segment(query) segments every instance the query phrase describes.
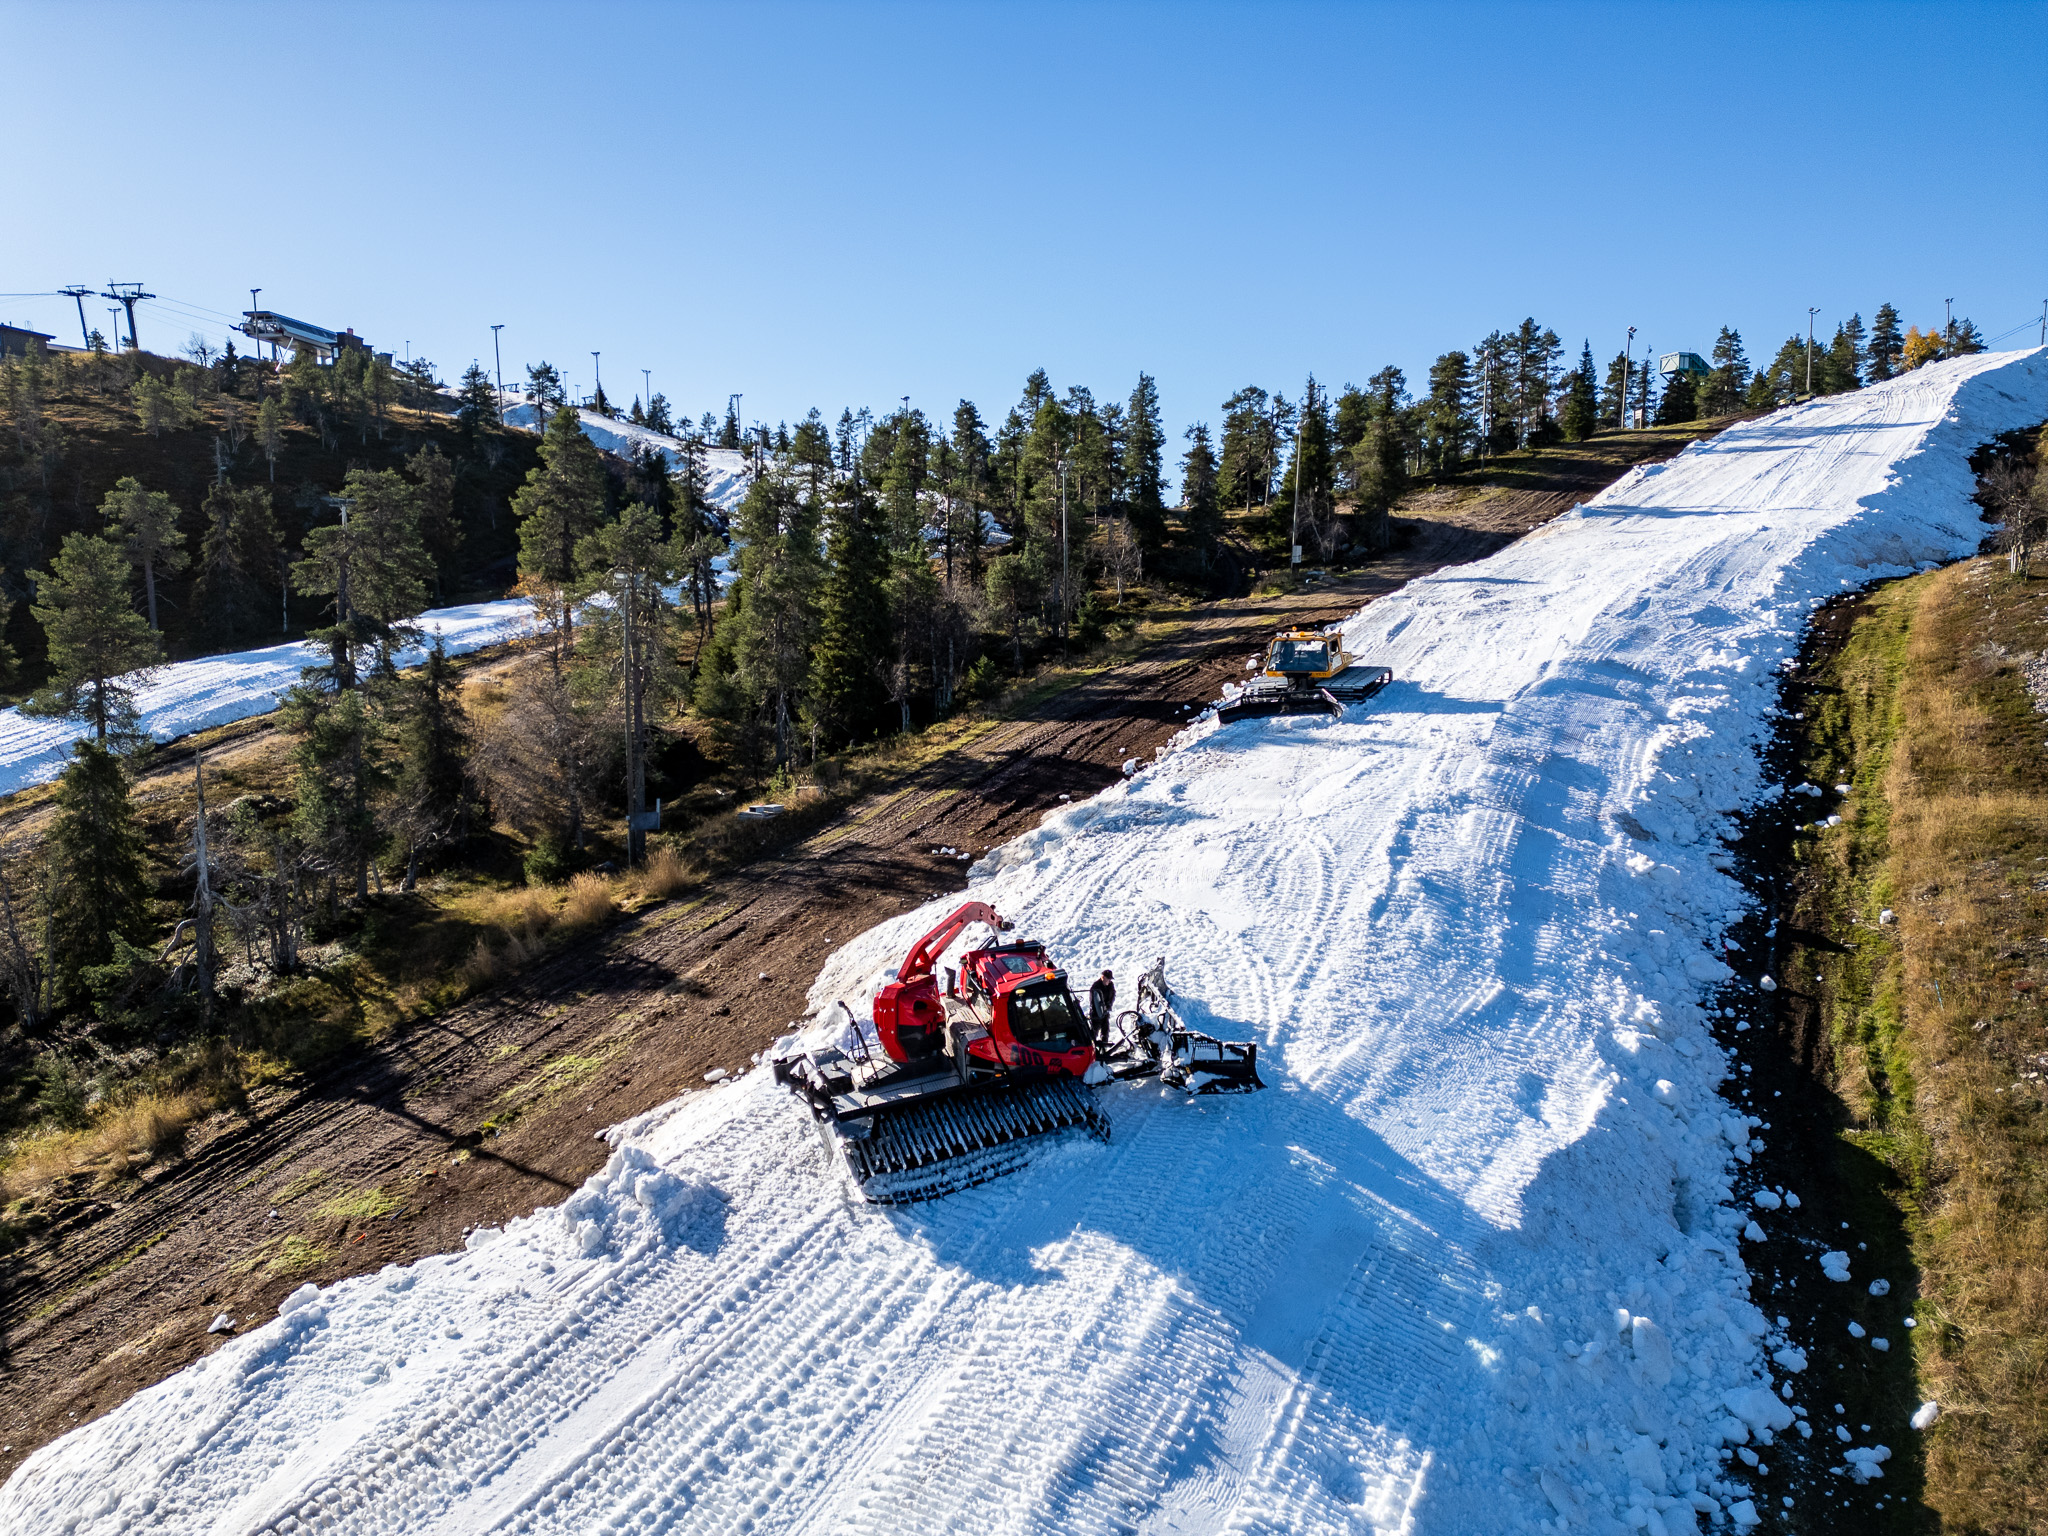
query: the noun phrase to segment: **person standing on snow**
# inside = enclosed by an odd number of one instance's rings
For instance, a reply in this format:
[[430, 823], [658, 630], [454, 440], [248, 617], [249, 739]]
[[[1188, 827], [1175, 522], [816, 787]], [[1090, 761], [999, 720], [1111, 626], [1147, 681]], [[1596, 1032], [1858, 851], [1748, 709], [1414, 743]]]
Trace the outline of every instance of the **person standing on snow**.
[[1116, 994], [1111, 971], [1106, 968], [1090, 989], [1089, 996], [1090, 1019], [1095, 1042], [1099, 1049], [1108, 1046], [1110, 1021]]

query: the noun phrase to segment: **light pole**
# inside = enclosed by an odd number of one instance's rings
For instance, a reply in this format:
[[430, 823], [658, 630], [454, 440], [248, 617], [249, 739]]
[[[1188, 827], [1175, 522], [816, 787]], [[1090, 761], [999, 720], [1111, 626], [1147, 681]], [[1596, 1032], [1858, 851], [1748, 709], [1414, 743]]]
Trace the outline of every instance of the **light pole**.
[[1806, 350], [1806, 396], [1810, 398], [1812, 394], [1812, 365], [1814, 334], [1814, 317], [1818, 312], [1817, 307], [1809, 307], [1809, 331]]
[[1637, 327], [1629, 326], [1624, 351], [1624, 372], [1619, 397], [1617, 429], [1624, 429], [1626, 424], [1627, 405], [1632, 359], [1633, 338], [1636, 333]]
[[502, 421], [504, 407], [502, 377], [502, 358], [499, 334], [503, 327], [503, 322], [490, 327], [493, 333], [494, 360], [497, 394], [497, 412]]
[[1068, 456], [1063, 450], [1059, 462], [1061, 522], [1060, 527], [1062, 572], [1061, 591], [1061, 636], [1063, 662], [1068, 656], [1069, 631], [1070, 573], [1067, 488]]
[[1944, 350], [1952, 348], [1954, 332], [1952, 316], [1953, 297], [1945, 299]]
[[600, 414], [606, 414], [603, 410], [603, 398], [601, 380], [600, 351], [593, 350], [591, 354], [593, 358], [595, 384], [593, 402], [593, 408], [598, 410]]
[[651, 369], [643, 369], [643, 407], [647, 414], [651, 417], [652, 396], [651, 391]]

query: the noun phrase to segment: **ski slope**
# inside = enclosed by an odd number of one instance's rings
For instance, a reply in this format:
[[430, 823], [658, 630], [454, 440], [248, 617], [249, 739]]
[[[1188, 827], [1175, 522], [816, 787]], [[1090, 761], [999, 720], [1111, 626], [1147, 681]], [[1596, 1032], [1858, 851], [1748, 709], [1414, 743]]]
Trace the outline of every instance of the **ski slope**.
[[[286, 691], [300, 682], [303, 669], [327, 659], [323, 649], [298, 641], [173, 663], [154, 669], [134, 692], [141, 725], [156, 742], [272, 711]], [[54, 778], [68, 760], [72, 745], [87, 733], [77, 722], [30, 717], [13, 707], [0, 711], [0, 795]], [[421, 665], [436, 636], [452, 656], [528, 633], [532, 624], [531, 606], [521, 598], [430, 610], [415, 621], [430, 637], [423, 646], [400, 653], [400, 666]]]
[[[1812, 606], [1843, 589], [1972, 551], [1981, 537], [1964, 456], [1989, 434], [2048, 418], [2048, 361], [2035, 352], [1966, 358], [1744, 425], [1648, 469], [1485, 562], [1438, 573], [1368, 607], [1345, 627], [1352, 650], [1395, 667], [1396, 683], [1340, 720], [1202, 721], [1136, 776], [985, 856], [972, 886], [1083, 976], [1107, 963], [1127, 982], [1162, 952], [1194, 1026], [1260, 1041], [1266, 1093], [1189, 1101], [1150, 1083], [1103, 1090], [1113, 1138], [1049, 1146], [1025, 1172], [920, 1208], [857, 1205], [802, 1110], [757, 1071], [615, 1127], [609, 1165], [563, 1205], [472, 1237], [465, 1251], [290, 1296], [278, 1316], [30, 1458], [0, 1492], [0, 1529], [46, 1532], [874, 1532], [1670, 1532], [1776, 1524], [1777, 1489], [1716, 1450], [1797, 1432], [1803, 1358], [1747, 1298], [1739, 1234], [1779, 1199], [1748, 1200], [1742, 1169], [1770, 1125], [1730, 1099], [1703, 1009], [1755, 986], [1755, 965], [1719, 942], [1744, 899], [1718, 846], [1733, 810], [1783, 790], [1759, 777], [1780, 664], [1793, 655]], [[827, 963], [810, 1000], [852, 1000], [951, 904], [938, 902], [852, 939]]]
[[[621, 417], [608, 417], [594, 411], [578, 408], [577, 413], [584, 434], [600, 448], [629, 459], [647, 448], [659, 453], [673, 472], [682, 462], [683, 443], [679, 438], [654, 431]], [[740, 450], [707, 446], [703, 451], [706, 471], [705, 499], [728, 515], [734, 512], [751, 484], [748, 456]], [[507, 424], [538, 433], [546, 424], [538, 408], [528, 403], [507, 408], [503, 415]]]
[[[156, 742], [272, 711], [284, 693], [301, 680], [301, 670], [324, 659], [324, 652], [299, 641], [174, 663], [155, 669], [135, 692], [142, 727]], [[13, 708], [0, 710], [0, 796], [57, 776], [84, 731], [74, 722], [32, 718]], [[532, 627], [531, 607], [521, 598], [429, 610], [416, 621], [428, 635], [427, 648], [438, 636], [450, 655], [457, 655], [528, 633]], [[706, 498], [728, 516], [736, 510], [749, 484], [742, 453], [711, 449]], [[580, 413], [586, 434], [606, 450], [630, 455], [643, 439], [667, 454], [676, 441], [587, 411]], [[507, 420], [531, 427], [532, 406], [509, 409]], [[404, 651], [399, 665], [412, 667], [425, 661], [425, 647]], [[723, 581], [730, 560], [722, 554], [713, 561]]]

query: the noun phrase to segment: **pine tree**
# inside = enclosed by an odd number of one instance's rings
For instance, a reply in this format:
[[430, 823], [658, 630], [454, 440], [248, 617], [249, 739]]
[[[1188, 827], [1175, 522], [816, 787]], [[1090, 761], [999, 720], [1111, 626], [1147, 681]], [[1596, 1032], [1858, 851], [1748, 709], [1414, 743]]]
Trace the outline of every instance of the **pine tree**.
[[207, 523], [193, 592], [200, 622], [211, 636], [223, 642], [258, 625], [265, 615], [278, 609], [269, 598], [279, 571], [281, 551], [269, 492], [257, 487], [238, 488], [222, 483], [211, 488], [202, 508]]
[[457, 421], [466, 433], [473, 438], [485, 431], [497, 428], [500, 424], [497, 392], [488, 373], [474, 360], [462, 377], [458, 390]]
[[1438, 475], [1456, 472], [1468, 453], [1476, 427], [1472, 411], [1472, 373], [1468, 354], [1455, 350], [1438, 356], [1429, 373], [1430, 392], [1424, 404], [1425, 449]]
[[663, 588], [675, 577], [673, 547], [663, 539], [660, 513], [647, 502], [634, 502], [581, 541], [577, 553], [587, 587], [608, 599], [584, 626], [582, 648], [586, 665], [594, 657], [605, 680], [616, 679], [624, 734], [629, 865], [640, 864], [645, 832], [632, 823], [644, 812], [650, 724], [668, 689], [669, 616]]
[[415, 887], [420, 856], [437, 848], [466, 841], [479, 806], [471, 766], [472, 744], [469, 720], [461, 698], [461, 687], [438, 636], [422, 668], [398, 688], [396, 745], [400, 767], [394, 792], [395, 825], [407, 848], [407, 866], [401, 888], [411, 890]]
[[[1855, 338], [1845, 324], [1839, 326], [1825, 352], [1816, 351], [1816, 392], [1823, 394], [1832, 394], [1854, 390], [1862, 386], [1859, 375], [1860, 351]], [[1861, 331], [1860, 319], [1856, 328]]]
[[1875, 312], [1866, 350], [1867, 376], [1871, 382], [1879, 382], [1890, 378], [1900, 371], [1904, 340], [1900, 327], [1900, 317], [1894, 305], [1883, 303]]
[[1979, 329], [1970, 318], [1965, 317], [1953, 325], [1946, 335], [1944, 356], [1960, 356], [1980, 353], [1986, 350], [1986, 344]]
[[1597, 376], [1589, 340], [1582, 344], [1582, 355], [1578, 365], [1567, 378], [1560, 415], [1560, 426], [1567, 441], [1580, 442], [1594, 435], [1598, 422]]
[[308, 633], [308, 640], [329, 647], [331, 662], [324, 670], [333, 687], [346, 690], [357, 686], [366, 655], [381, 676], [394, 672], [393, 653], [418, 639], [418, 632], [406, 622], [424, 610], [432, 564], [422, 544], [415, 490], [395, 471], [351, 470], [339, 498], [347, 503], [337, 524], [312, 528], [304, 538], [305, 557], [291, 568], [293, 588], [302, 595], [331, 598], [336, 623]]
[[655, 393], [649, 403], [646, 414], [646, 425], [652, 431], [665, 435], [674, 435], [676, 429], [671, 413], [671, 407], [664, 394]]
[[1366, 420], [1363, 432], [1350, 451], [1346, 467], [1359, 543], [1371, 551], [1385, 550], [1391, 542], [1390, 510], [1406, 488], [1407, 444], [1402, 420], [1408, 405], [1405, 379], [1399, 369], [1387, 366], [1372, 376], [1364, 393]]
[[1272, 425], [1268, 393], [1258, 386], [1246, 386], [1223, 402], [1224, 421], [1218, 477], [1219, 502], [1227, 506], [1241, 506], [1248, 516], [1255, 502], [1264, 500], [1271, 473], [1270, 441]]
[[184, 549], [185, 537], [177, 526], [177, 512], [167, 493], [147, 491], [135, 477], [121, 477], [99, 508], [107, 522], [109, 536], [120, 539], [128, 558], [143, 576], [147, 621], [151, 630], [160, 630], [156, 588], [157, 573], [174, 574], [185, 569], [189, 561]]
[[1156, 550], [1165, 540], [1166, 526], [1162, 489], [1163, 430], [1156, 382], [1142, 371], [1130, 396], [1125, 416], [1125, 438], [1121, 452], [1122, 496], [1127, 515], [1143, 547]]
[[443, 589], [443, 579], [463, 541], [463, 530], [455, 511], [456, 468], [434, 443], [429, 443], [405, 459], [405, 471], [413, 485], [420, 540], [433, 565], [433, 584], [437, 597]]
[[1598, 416], [1602, 424], [1622, 428], [1626, 422], [1626, 401], [1623, 394], [1628, 384], [1633, 382], [1634, 366], [1628, 350], [1616, 354], [1607, 368], [1598, 403]]
[[817, 625], [816, 598], [823, 573], [818, 551], [819, 507], [801, 493], [800, 482], [779, 465], [754, 482], [738, 513], [741, 569], [748, 586], [745, 610], [736, 620], [729, 616], [727, 628], [739, 627], [731, 639], [735, 680], [747, 699], [764, 701], [773, 728], [776, 766], [787, 765]]
[[949, 475], [945, 485], [949, 504], [945, 550], [946, 582], [952, 587], [956, 555], [965, 555], [967, 581], [978, 587], [983, 569], [984, 531], [984, 507], [990, 495], [994, 449], [976, 406], [963, 398], [956, 407], [948, 447]]
[[1326, 393], [1311, 374], [1305, 386], [1292, 458], [1274, 503], [1275, 528], [1297, 544], [1315, 543], [1320, 558], [1327, 559], [1335, 545], [1336, 531], [1334, 516], [1335, 464]]
[[[1510, 375], [1507, 381], [1511, 411], [1517, 428], [1519, 445], [1525, 448], [1542, 441], [1549, 421], [1549, 408], [1562, 344], [1555, 332], [1538, 325], [1530, 316], [1504, 341]], [[1450, 354], [1464, 359], [1469, 374], [1470, 360], [1463, 353]]]
[[19, 663], [17, 654], [6, 638], [7, 631], [12, 619], [15, 604], [6, 594], [4, 590], [0, 590], [0, 692], [13, 687]]
[[1739, 332], [1730, 327], [1722, 326], [1711, 353], [1712, 368], [1699, 391], [1698, 408], [1702, 416], [1716, 418], [1742, 409], [1751, 374]]
[[544, 425], [557, 412], [567, 406], [567, 392], [560, 373], [550, 362], [544, 361], [527, 367], [528, 385], [527, 393], [531, 396], [538, 421]]
[[519, 571], [529, 584], [539, 589], [539, 600], [555, 632], [554, 663], [561, 666], [573, 645], [573, 585], [576, 578], [576, 546], [597, 525], [604, 512], [605, 473], [599, 452], [582, 430], [578, 414], [564, 406], [549, 419], [539, 450], [540, 461], [511, 500], [520, 533]]
[[1224, 525], [1217, 494], [1217, 464], [1206, 423], [1195, 423], [1183, 434], [1189, 445], [1180, 462], [1181, 508], [1183, 526], [1188, 543], [1199, 553], [1204, 569], [1210, 564], [1222, 534]]
[[1697, 418], [1697, 391], [1692, 373], [1681, 371], [1674, 374], [1667, 384], [1653, 420], [1655, 425], [1661, 426], [1684, 423]]
[[1473, 374], [1472, 389], [1478, 447], [1483, 454], [1491, 455], [1514, 450], [1523, 442], [1522, 422], [1517, 412], [1517, 373], [1521, 348], [1516, 336], [1496, 331], [1483, 338], [1472, 352]]
[[258, 410], [256, 421], [256, 437], [259, 448], [265, 455], [271, 482], [275, 483], [275, 465], [283, 446], [284, 436], [284, 413], [278, 397], [265, 397]]
[[1013, 671], [1021, 671], [1023, 666], [1022, 635], [1027, 618], [1040, 605], [1043, 582], [1035, 559], [1023, 552], [1013, 552], [990, 562], [984, 584], [985, 599], [990, 615], [1011, 641]]
[[46, 633], [50, 679], [23, 707], [25, 713], [72, 719], [92, 725], [97, 743], [132, 737], [137, 723], [132, 694], [146, 679], [146, 670], [162, 662], [161, 638], [134, 608], [130, 595], [131, 568], [121, 548], [110, 540], [77, 533], [67, 535], [48, 573], [32, 572], [38, 599], [30, 611]]
[[279, 709], [287, 730], [299, 739], [293, 752], [295, 821], [298, 832], [321, 857], [331, 874], [346, 874], [358, 901], [368, 897], [368, 864], [385, 841], [373, 801], [391, 780], [377, 756], [383, 729], [367, 695], [358, 689], [334, 694], [304, 684], [288, 692]]
[[49, 944], [60, 998], [81, 997], [85, 970], [111, 962], [119, 942], [140, 943], [148, 936], [147, 883], [142, 840], [134, 823], [127, 775], [121, 762], [98, 741], [80, 741], [60, 779], [56, 816], [46, 849], [51, 865]]
[[718, 430], [717, 445], [725, 449], [738, 449], [741, 445], [741, 426], [737, 413], [736, 403], [729, 401], [727, 414], [723, 424]]

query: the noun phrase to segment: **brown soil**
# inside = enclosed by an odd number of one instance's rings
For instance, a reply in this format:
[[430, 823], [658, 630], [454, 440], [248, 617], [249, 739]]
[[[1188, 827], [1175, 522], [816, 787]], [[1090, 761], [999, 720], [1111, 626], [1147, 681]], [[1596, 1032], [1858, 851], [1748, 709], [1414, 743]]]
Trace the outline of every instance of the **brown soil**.
[[[239, 1329], [267, 1319], [286, 1292], [458, 1247], [466, 1230], [520, 1216], [569, 1194], [608, 1154], [597, 1132], [702, 1084], [712, 1068], [740, 1069], [800, 1015], [807, 987], [833, 947], [891, 914], [964, 885], [966, 865], [933, 851], [943, 844], [978, 852], [1032, 826], [1065, 795], [1080, 799], [1117, 780], [1124, 759], [1152, 754], [1285, 622], [1329, 622], [1433, 569], [1491, 554], [1593, 489], [1466, 492], [1398, 520], [1403, 547], [1366, 570], [1311, 584], [1298, 593], [1210, 603], [1152, 649], [1056, 694], [1029, 718], [995, 722], [884, 792], [867, 797], [800, 842], [613, 928], [451, 1011], [403, 1028], [360, 1059], [296, 1086], [257, 1093], [241, 1115], [218, 1115], [194, 1130], [183, 1158], [97, 1200], [5, 1260], [0, 1282], [0, 1479], [30, 1451], [215, 1348], [209, 1324], [222, 1313]], [[1685, 441], [1631, 433], [1632, 458], [1616, 454], [1608, 480], [1629, 462], [1668, 455]], [[252, 723], [234, 750], [263, 751], [274, 736]]]

